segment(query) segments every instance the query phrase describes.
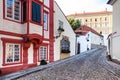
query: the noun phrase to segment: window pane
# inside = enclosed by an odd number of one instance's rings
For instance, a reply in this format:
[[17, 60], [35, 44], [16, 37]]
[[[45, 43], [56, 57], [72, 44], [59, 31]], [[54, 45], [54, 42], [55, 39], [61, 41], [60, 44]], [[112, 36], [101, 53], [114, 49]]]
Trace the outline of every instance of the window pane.
[[9, 62], [18, 62], [20, 59], [20, 45], [18, 44], [13, 44], [7, 43], [6, 46], [6, 60], [7, 64]]
[[21, 14], [20, 9], [20, 1], [18, 0], [14, 0], [14, 19], [16, 20], [20, 20], [20, 12]]
[[20, 10], [21, 4], [20, 5], [20, 0], [6, 0], [6, 7], [5, 5], [6, 9], [6, 17], [10, 18], [14, 20], [20, 20], [20, 15], [21, 17], [20, 13], [21, 14]]
[[13, 45], [11, 44], [7, 44], [6, 47], [7, 48], [6, 51], [6, 62], [13, 62]]
[[20, 50], [19, 46], [20, 45], [14, 45], [14, 61], [19, 61], [19, 53], [20, 55], [19, 51], [20, 53], [19, 48]]
[[23, 21], [26, 21], [26, 2], [24, 2], [23, 5]]
[[47, 29], [48, 25], [48, 16], [45, 12], [44, 14], [44, 29]]
[[7, 0], [7, 17], [12, 18], [13, 17], [12, 13], [13, 15], [13, 0]]
[[40, 48], [40, 52], [39, 50], [40, 54], [39, 52], [40, 60], [46, 60], [47, 58], [46, 59], [47, 53], [47, 47], [43, 46], [41, 47]]
[[41, 11], [40, 9], [40, 5], [39, 5], [34, 2], [32, 2], [32, 20], [36, 22], [40, 22], [40, 18], [41, 12], [40, 14]]

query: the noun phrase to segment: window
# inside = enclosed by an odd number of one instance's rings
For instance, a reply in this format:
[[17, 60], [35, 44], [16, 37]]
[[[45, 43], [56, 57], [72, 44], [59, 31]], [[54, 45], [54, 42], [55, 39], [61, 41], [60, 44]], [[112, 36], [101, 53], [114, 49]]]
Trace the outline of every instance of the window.
[[48, 15], [45, 11], [44, 16], [44, 29], [47, 30], [48, 28]]
[[92, 18], [90, 20], [92, 23]]
[[95, 22], [97, 22], [97, 18], [95, 18]]
[[90, 27], [92, 28], [92, 23], [90, 23]]
[[23, 14], [22, 13], [23, 17], [22, 20], [23, 22], [26, 21], [26, 2], [24, 0], [22, 8]]
[[20, 0], [5, 0], [5, 6], [6, 4], [5, 9], [6, 7], [5, 11], [6, 9], [5, 16], [5, 17], [13, 20], [20, 21], [21, 19], [21, 4]]
[[63, 29], [63, 22], [59, 20], [59, 28]]
[[38, 4], [34, 2], [32, 2], [32, 21], [40, 23], [41, 21], [41, 6]]
[[95, 28], [97, 28], [97, 23], [95, 23]]
[[70, 43], [68, 39], [68, 37], [64, 36], [62, 40], [61, 41], [61, 53], [70, 53]]
[[87, 22], [87, 18], [85, 21]]
[[102, 17], [100, 17], [100, 22], [102, 22]]
[[39, 60], [47, 60], [47, 46], [40, 46], [39, 51]]
[[6, 56], [5, 54], [6, 58], [5, 56], [5, 62], [8, 63], [20, 62], [20, 44], [18, 44], [6, 43]]

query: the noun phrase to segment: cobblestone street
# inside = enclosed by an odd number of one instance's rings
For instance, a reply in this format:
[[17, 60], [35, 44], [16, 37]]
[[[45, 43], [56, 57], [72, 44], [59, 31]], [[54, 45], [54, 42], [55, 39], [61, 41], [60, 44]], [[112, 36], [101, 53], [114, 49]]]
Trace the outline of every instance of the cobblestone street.
[[106, 51], [103, 47], [103, 49], [98, 49], [94, 51], [88, 52], [84, 52], [86, 53], [76, 55], [74, 58], [64, 63], [64, 62], [61, 64], [55, 65], [49, 68], [39, 71], [29, 74], [26, 75], [16, 79], [19, 80], [120, 80], [120, 65], [118, 65], [112, 62], [106, 60]]

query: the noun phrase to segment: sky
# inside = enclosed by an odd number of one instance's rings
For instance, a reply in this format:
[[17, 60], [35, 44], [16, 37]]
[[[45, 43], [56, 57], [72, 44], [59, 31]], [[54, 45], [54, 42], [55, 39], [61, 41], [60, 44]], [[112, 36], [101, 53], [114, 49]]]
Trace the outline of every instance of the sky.
[[107, 8], [108, 11], [112, 11], [112, 6], [107, 4], [105, 4], [109, 1], [107, 0], [55, 0], [60, 7], [64, 13], [66, 15], [78, 13], [83, 13], [84, 11], [87, 12], [94, 12], [103, 11]]

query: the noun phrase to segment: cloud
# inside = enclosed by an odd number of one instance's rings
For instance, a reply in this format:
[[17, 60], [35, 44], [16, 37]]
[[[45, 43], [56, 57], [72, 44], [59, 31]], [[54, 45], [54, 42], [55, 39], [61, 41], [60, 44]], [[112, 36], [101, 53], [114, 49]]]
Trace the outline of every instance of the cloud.
[[106, 4], [106, 1], [108, 0], [104, 1], [106, 0], [55, 0], [66, 15], [74, 13], [80, 13], [84, 11], [88, 12], [95, 11], [102, 11], [106, 9], [104, 8], [108, 8], [108, 10], [113, 10], [111, 9], [112, 7], [111, 6]]

